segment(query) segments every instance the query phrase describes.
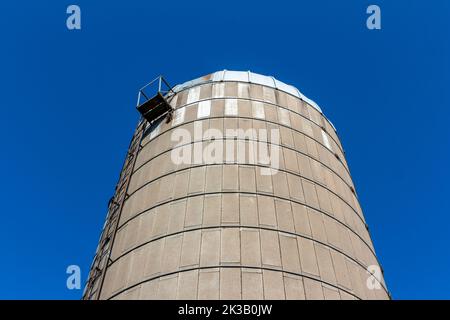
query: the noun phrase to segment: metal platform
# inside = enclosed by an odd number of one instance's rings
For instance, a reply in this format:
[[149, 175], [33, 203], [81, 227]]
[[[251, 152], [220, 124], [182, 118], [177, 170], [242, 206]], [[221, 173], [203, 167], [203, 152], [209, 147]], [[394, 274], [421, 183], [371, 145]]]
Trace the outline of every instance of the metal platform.
[[150, 123], [151, 123], [164, 116], [170, 115], [173, 109], [167, 99], [173, 94], [175, 94], [172, 88], [168, 83], [162, 76], [159, 76], [139, 90], [137, 105], [137, 109], [143, 117]]

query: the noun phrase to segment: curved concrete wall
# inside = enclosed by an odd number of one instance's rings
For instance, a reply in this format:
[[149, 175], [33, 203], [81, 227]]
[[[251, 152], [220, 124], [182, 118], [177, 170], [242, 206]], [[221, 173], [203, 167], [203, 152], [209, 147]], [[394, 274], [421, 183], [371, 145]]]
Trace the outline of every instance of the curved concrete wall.
[[[125, 202], [111, 256], [113, 263], [107, 268], [100, 299], [389, 299], [383, 280], [371, 279], [369, 273], [378, 263], [352, 181], [341, 144], [331, 124], [317, 109], [295, 96], [268, 86], [232, 81], [198, 84], [184, 88], [172, 97], [171, 104], [176, 108], [173, 119], [148, 129], [142, 142], [128, 191], [130, 195]], [[270, 166], [259, 158], [256, 149], [265, 147], [280, 158], [274, 171], [263, 173]], [[195, 150], [205, 151], [214, 143], [224, 148], [222, 153], [215, 150], [214, 160], [195, 159]], [[173, 157], [187, 154], [190, 161], [177, 164]], [[225, 129], [256, 129], [256, 133], [229, 132]], [[189, 134], [191, 141], [179, 140], [180, 133]], [[259, 133], [266, 129], [269, 133], [268, 143]], [[371, 286], [381, 284], [381, 288], [371, 290]], [[203, 134], [195, 134], [201, 126]], [[243, 150], [244, 157], [235, 156]], [[234, 149], [234, 159], [229, 153]], [[278, 133], [279, 140], [272, 139]]]

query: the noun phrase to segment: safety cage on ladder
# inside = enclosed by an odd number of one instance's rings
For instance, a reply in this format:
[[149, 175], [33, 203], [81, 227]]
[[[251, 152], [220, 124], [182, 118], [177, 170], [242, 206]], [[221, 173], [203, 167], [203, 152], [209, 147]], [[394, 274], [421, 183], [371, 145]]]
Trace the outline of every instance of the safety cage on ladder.
[[160, 75], [149, 83], [140, 89], [138, 94], [137, 105], [137, 109], [140, 113], [144, 119], [145, 119], [151, 124], [157, 120], [167, 115], [168, 115], [170, 120], [173, 109], [168, 101], [168, 98], [175, 93], [172, 88], [164, 78]]

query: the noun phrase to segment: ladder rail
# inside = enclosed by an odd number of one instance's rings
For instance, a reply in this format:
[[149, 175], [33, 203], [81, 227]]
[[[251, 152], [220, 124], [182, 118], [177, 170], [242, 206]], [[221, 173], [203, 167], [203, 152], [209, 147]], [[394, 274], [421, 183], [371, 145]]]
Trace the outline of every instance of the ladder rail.
[[[109, 206], [105, 227], [103, 228], [98, 246], [96, 251], [87, 282], [83, 295], [83, 299], [100, 299], [101, 293], [106, 275], [111, 259], [113, 244], [116, 238], [119, 223], [124, 204], [128, 197], [127, 197], [130, 180], [136, 161], [137, 155], [140, 150], [140, 146], [145, 128], [145, 122], [141, 119], [131, 140], [127, 154], [118, 181], [113, 199], [113, 204]], [[100, 285], [94, 290], [93, 290], [98, 283]], [[106, 255], [108, 258], [104, 261]]]

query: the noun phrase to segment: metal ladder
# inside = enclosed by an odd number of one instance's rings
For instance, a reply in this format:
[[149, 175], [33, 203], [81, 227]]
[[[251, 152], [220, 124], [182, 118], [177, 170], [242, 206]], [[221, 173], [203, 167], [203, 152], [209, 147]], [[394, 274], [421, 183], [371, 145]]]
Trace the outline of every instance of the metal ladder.
[[108, 212], [97, 249], [91, 266], [90, 271], [83, 295], [83, 300], [99, 300], [107, 269], [112, 264], [111, 256], [113, 244], [116, 236], [120, 218], [123, 208], [124, 203], [128, 197], [128, 189], [131, 177], [135, 164], [138, 152], [140, 151], [143, 134], [146, 128], [147, 122], [142, 117], [138, 124], [128, 149], [127, 155], [124, 162], [118, 182], [115, 189], [115, 194], [110, 200], [108, 206]]

